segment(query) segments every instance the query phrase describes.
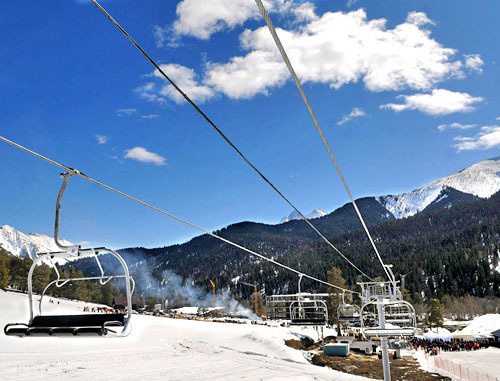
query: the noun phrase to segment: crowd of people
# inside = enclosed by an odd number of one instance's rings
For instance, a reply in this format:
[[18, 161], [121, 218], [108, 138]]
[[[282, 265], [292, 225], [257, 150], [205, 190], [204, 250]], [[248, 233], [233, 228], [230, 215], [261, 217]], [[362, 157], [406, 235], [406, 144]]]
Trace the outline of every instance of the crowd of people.
[[483, 348], [487, 348], [491, 345], [488, 340], [472, 341], [468, 341], [461, 339], [452, 339], [448, 341], [440, 340], [430, 340], [418, 338], [414, 338], [409, 341], [409, 344], [413, 349], [418, 350], [418, 349], [423, 350], [430, 355], [437, 355], [441, 351], [468, 351], [477, 350]]
[[105, 313], [111, 314], [112, 313], [124, 313], [124, 312], [119, 310], [107, 307], [96, 307], [84, 306], [83, 309], [84, 312]]

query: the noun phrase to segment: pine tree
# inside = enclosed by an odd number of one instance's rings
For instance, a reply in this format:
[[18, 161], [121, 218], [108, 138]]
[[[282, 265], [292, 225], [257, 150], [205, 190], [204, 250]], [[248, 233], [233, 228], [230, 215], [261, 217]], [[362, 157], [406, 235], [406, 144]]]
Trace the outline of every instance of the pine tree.
[[9, 260], [9, 255], [0, 245], [0, 288], [4, 288], [8, 287], [10, 282], [11, 278], [9, 270], [10, 258]]
[[427, 319], [431, 328], [432, 328], [433, 325], [440, 327], [444, 326], [443, 325], [443, 319], [442, 315], [444, 311], [444, 308], [440, 301], [436, 298], [431, 298], [433, 299], [430, 299], [427, 305]]
[[[337, 310], [341, 302], [340, 298], [342, 293], [337, 289], [332, 287], [330, 291], [327, 303], [330, 323], [331, 322], [337, 325], [337, 335], [341, 337], [340, 324], [338, 317]], [[328, 282], [339, 287], [346, 288], [346, 281], [342, 276], [342, 272], [339, 268], [333, 267], [327, 274], [328, 278]]]

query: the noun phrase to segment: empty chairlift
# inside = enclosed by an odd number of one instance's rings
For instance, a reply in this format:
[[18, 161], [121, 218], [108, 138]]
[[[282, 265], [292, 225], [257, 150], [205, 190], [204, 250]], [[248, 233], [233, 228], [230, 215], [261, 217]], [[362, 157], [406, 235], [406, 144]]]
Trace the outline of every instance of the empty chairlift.
[[299, 275], [298, 290], [298, 299], [290, 304], [290, 319], [292, 325], [304, 325], [323, 326], [327, 324], [328, 320], [328, 309], [326, 303], [321, 300], [307, 298], [302, 296], [300, 285], [303, 275]]
[[416, 314], [412, 305], [402, 299], [401, 293], [394, 280], [391, 282], [371, 282], [361, 283], [363, 304], [360, 313], [361, 330], [364, 336], [368, 338], [377, 337], [410, 337], [415, 335], [416, 329]]
[[[28, 297], [30, 318], [28, 323], [9, 323], [4, 328], [4, 334], [9, 335], [25, 336], [33, 334], [46, 334], [51, 335], [61, 333], [68, 333], [76, 335], [80, 333], [94, 333], [100, 335], [105, 335], [109, 332], [122, 336], [127, 335], [130, 331], [130, 324], [132, 313], [132, 296], [134, 289], [134, 282], [128, 271], [127, 264], [117, 252], [103, 247], [83, 249], [79, 246], [64, 246], [58, 241], [59, 219], [61, 200], [69, 180], [74, 171], [62, 174], [64, 181], [57, 199], [54, 238], [61, 251], [40, 254], [35, 258], [28, 274]], [[114, 279], [124, 279], [127, 305], [124, 311], [109, 313], [92, 313], [73, 315], [42, 315], [42, 299], [51, 286], [61, 287], [76, 281], [97, 281], [101, 286]], [[99, 276], [75, 277], [62, 278], [53, 260], [70, 260], [73, 264], [77, 259], [92, 257], [96, 263], [99, 272]], [[58, 278], [47, 285], [40, 296], [38, 307], [39, 314], [35, 315], [33, 288], [33, 273], [41, 262], [50, 262]], [[117, 259], [123, 271], [121, 274], [105, 275], [103, 268], [99, 259], [99, 255], [110, 255]]]
[[339, 322], [344, 323], [342, 324], [356, 326], [360, 324], [360, 313], [361, 309], [358, 305], [346, 303], [345, 298], [345, 291], [342, 295], [342, 302], [337, 308], [337, 315]]

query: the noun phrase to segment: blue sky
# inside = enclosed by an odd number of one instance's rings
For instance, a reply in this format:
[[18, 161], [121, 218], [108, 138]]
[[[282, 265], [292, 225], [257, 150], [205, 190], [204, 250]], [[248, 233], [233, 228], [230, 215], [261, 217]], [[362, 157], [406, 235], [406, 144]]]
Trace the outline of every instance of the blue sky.
[[[499, 156], [500, 114], [498, 87], [500, 54], [497, 39], [500, 4], [493, 0], [481, 2], [481, 6], [465, 0], [307, 1], [269, 0], [266, 5], [340, 164], [356, 198], [409, 191], [441, 176], [448, 175], [483, 159]], [[11, 139], [210, 230], [243, 220], [277, 223], [291, 209], [247, 167], [210, 127], [157, 76], [150, 65], [89, 1], [29, 1], [5, 2], [0, 18], [4, 44], [0, 45], [1, 134]], [[203, 0], [161, 1], [105, 0], [101, 4], [124, 26], [260, 169], [305, 213], [317, 207], [329, 212], [349, 201], [305, 108], [270, 39], [253, 0]], [[187, 240], [197, 232], [75, 177], [64, 200], [62, 236], [74, 242], [88, 241], [95, 245], [152, 247]], [[55, 198], [61, 181], [58, 169], [4, 144], [0, 145], [0, 194], [1, 222], [25, 232], [52, 233]]]

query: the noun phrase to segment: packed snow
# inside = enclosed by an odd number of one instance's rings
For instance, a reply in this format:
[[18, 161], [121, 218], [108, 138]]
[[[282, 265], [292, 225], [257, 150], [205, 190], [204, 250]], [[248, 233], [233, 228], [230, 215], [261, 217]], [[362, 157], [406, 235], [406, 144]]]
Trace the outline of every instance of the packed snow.
[[461, 365], [464, 369], [468, 369], [470, 373], [475, 372], [482, 374], [487, 374], [491, 376], [500, 376], [500, 349], [491, 347], [490, 348], [473, 351], [447, 352], [440, 352], [439, 357], [453, 362], [453, 363]]
[[485, 337], [491, 337], [491, 333], [495, 331], [500, 329], [500, 314], [487, 314], [474, 318], [466, 327], [459, 331], [453, 332], [453, 337], [458, 338], [471, 339]]
[[[311, 213], [304, 215], [308, 219], [313, 219], [325, 216], [328, 214], [324, 211], [319, 209], [314, 209]], [[281, 219], [280, 223], [283, 223], [288, 222], [292, 220], [301, 220], [302, 218], [297, 211], [292, 211], [288, 216]]]
[[[447, 372], [447, 369], [458, 370], [460, 364], [463, 376], [469, 375], [471, 380], [496, 380], [493, 377], [500, 375], [500, 348], [488, 347], [490, 348], [482, 349], [475, 351], [452, 351], [448, 352], [442, 351], [436, 356], [428, 356], [423, 350], [411, 351], [412, 356], [419, 362], [420, 368], [429, 372], [435, 372], [445, 376], [449, 377], [453, 380], [461, 380], [454, 373]], [[443, 363], [443, 359], [452, 363]], [[441, 362], [441, 368], [439, 365]]]
[[[35, 258], [36, 254], [47, 252], [56, 252], [61, 250], [56, 244], [53, 237], [50, 237], [45, 235], [32, 233], [33, 234], [25, 234], [8, 225], [0, 226], [0, 245], [6, 250], [15, 256]], [[74, 244], [64, 239], [60, 239], [61, 244], [70, 246]]]
[[500, 158], [495, 158], [477, 163], [455, 174], [438, 179], [423, 187], [409, 192], [398, 195], [391, 195], [376, 197], [377, 200], [398, 219], [411, 216], [421, 211], [434, 201], [440, 197], [443, 190], [448, 186], [464, 193], [471, 194], [483, 198], [488, 198], [500, 190]]
[[[193, 379], [214, 380], [254, 379], [277, 380], [361, 380], [366, 379], [310, 364], [305, 357], [305, 353], [285, 346], [284, 340], [307, 335], [315, 338], [315, 332], [311, 329], [272, 327], [263, 325], [220, 323], [139, 315], [134, 315], [132, 319], [132, 333], [124, 338], [104, 336], [13, 337], [0, 334], [0, 376], [7, 380], [65, 380], [69, 379], [98, 380], [136, 380], [141, 379], [160, 380], [189, 380]], [[10, 322], [27, 322], [28, 316], [27, 295], [0, 291], [0, 327]], [[61, 309], [66, 313], [81, 313], [86, 303], [61, 300], [60, 304], [50, 303], [44, 298], [43, 313], [56, 313]]]

